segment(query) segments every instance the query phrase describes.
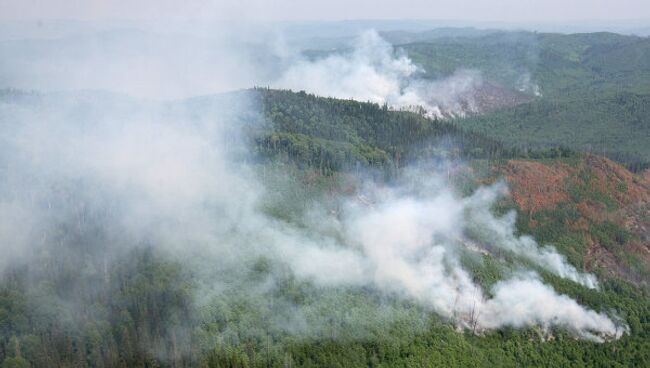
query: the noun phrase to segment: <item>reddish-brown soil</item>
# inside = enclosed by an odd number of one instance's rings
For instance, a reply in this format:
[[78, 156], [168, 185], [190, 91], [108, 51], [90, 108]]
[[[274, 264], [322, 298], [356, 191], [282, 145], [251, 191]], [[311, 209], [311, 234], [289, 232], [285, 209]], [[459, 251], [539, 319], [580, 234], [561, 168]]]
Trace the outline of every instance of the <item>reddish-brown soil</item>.
[[[585, 265], [587, 270], [599, 270], [606, 276], [623, 278], [636, 283], [650, 285], [647, 275], [650, 271], [650, 170], [638, 175], [629, 171], [622, 166], [608, 159], [593, 155], [589, 155], [570, 165], [560, 162], [544, 163], [536, 161], [512, 160], [496, 168], [509, 183], [513, 198], [520, 210], [532, 219], [535, 214], [544, 210], [552, 210], [561, 205], [575, 208], [580, 214], [579, 219], [567, 222], [568, 230], [585, 234], [586, 244]], [[632, 235], [629, 240], [613, 249], [611, 245], [608, 250], [593, 234], [591, 227], [605, 222], [611, 222], [623, 228]], [[631, 267], [631, 262], [637, 262], [637, 267]], [[530, 221], [531, 226], [536, 226], [535, 221]], [[571, 189], [580, 195], [572, 195]]]
[[511, 160], [500, 169], [511, 187], [513, 198], [521, 210], [527, 213], [534, 213], [540, 210], [553, 208], [559, 203], [565, 202], [569, 200], [569, 195], [565, 184], [568, 177], [576, 170], [565, 164], [559, 164], [551, 166], [539, 162], [516, 160]]

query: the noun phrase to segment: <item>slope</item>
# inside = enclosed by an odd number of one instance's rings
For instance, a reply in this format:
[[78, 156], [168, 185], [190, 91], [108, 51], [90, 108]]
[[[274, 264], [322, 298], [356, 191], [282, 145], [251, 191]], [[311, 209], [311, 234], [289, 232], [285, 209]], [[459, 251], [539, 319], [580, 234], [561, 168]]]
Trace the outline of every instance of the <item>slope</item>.
[[608, 97], [593, 99], [563, 100], [565, 101], [541, 99], [509, 109], [505, 109], [484, 115], [456, 120], [457, 125], [516, 146], [546, 147], [563, 145], [577, 150], [588, 151], [607, 155], [624, 163], [637, 170], [643, 169], [643, 162], [650, 161], [650, 95], [641, 95], [630, 93], [621, 93]]

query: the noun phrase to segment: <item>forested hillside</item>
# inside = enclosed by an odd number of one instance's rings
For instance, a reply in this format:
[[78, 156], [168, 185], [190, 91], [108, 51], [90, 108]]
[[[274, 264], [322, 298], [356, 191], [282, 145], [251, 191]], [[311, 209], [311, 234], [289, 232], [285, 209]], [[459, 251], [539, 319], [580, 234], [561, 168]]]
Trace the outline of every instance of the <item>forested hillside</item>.
[[457, 36], [425, 38], [417, 42], [398, 45], [419, 65], [423, 66], [427, 78], [438, 78], [450, 75], [460, 69], [478, 70], [484, 79], [503, 87], [521, 91], [535, 97], [532, 101], [523, 101], [517, 106], [501, 108], [497, 111], [480, 114], [455, 121], [465, 128], [500, 140], [507, 146], [551, 147], [569, 145], [574, 149], [602, 154], [619, 161], [636, 171], [646, 168], [650, 157], [647, 147], [649, 119], [648, 106], [650, 71], [650, 40], [646, 37], [627, 36], [610, 33], [558, 34], [521, 32], [494, 32], [481, 35], [466, 36], [461, 33]]
[[650, 159], [650, 146], [647, 142], [650, 138], [650, 95], [641, 95], [630, 93], [619, 93], [611, 96], [593, 99], [559, 100], [541, 99], [509, 109], [504, 109], [496, 112], [457, 121], [459, 125], [493, 138], [502, 140], [514, 146], [527, 147], [551, 147], [559, 145], [568, 146], [574, 149], [604, 155], [619, 161], [636, 171], [641, 171], [647, 167]]
[[506, 87], [527, 90], [534, 94], [536, 86], [542, 96], [555, 98], [600, 97], [623, 91], [645, 94], [650, 93], [650, 88], [646, 82], [650, 76], [650, 66], [647, 61], [650, 56], [650, 38], [620, 35], [611, 33], [557, 34], [522, 32], [497, 32], [481, 37], [466, 37], [438, 38], [425, 42], [402, 44], [395, 46], [404, 49], [417, 64], [422, 65], [429, 77], [436, 78], [450, 74], [461, 68], [480, 70], [484, 77]]
[[[591, 367], [644, 366], [650, 359], [650, 297], [648, 293], [648, 207], [650, 192], [648, 179], [601, 157], [579, 154], [560, 148], [546, 150], [506, 149], [498, 140], [464, 130], [462, 126], [429, 119], [412, 112], [392, 111], [387, 106], [317, 97], [303, 93], [260, 89], [236, 94], [248, 96], [243, 106], [260, 108], [232, 118], [244, 127], [244, 141], [253, 152], [251, 171], [268, 192], [261, 206], [278, 224], [295, 223], [298, 228], [322, 234], [332, 231], [307, 223], [313, 203], [321, 203], [328, 212], [320, 221], [326, 223], [340, 215], [341, 198], [352, 198], [366, 208], [374, 207], [362, 197], [365, 183], [359, 175], [369, 172], [378, 186], [389, 186], [405, 174], [401, 169], [421, 164], [425, 171], [441, 170], [427, 161], [454, 163], [442, 168], [459, 193], [471, 193], [484, 184], [506, 179], [512, 189], [512, 197], [503, 198], [493, 210], [497, 213], [517, 210], [517, 232], [534, 235], [542, 244], [551, 243], [579, 270], [598, 274], [600, 289], [591, 289], [559, 276], [511, 252], [495, 248], [481, 253], [463, 253], [462, 262], [476, 283], [487, 290], [498, 281], [523, 268], [535, 270], [550, 287], [597, 311], [620, 317], [630, 329], [620, 339], [598, 342], [580, 338], [564, 328], [544, 326], [490, 329], [463, 328], [414, 301], [386, 296], [370, 288], [322, 287], [294, 275], [283, 263], [268, 255], [236, 264], [237, 270], [186, 262], [169, 248], [161, 247], [155, 234], [147, 234], [144, 243], [129, 247], [130, 233], [112, 230], [123, 216], [132, 221], [119, 198], [105, 197], [98, 208], [93, 206], [102, 187], [77, 180], [70, 183], [58, 182], [47, 201], [28, 202], [47, 211], [68, 210], [40, 234], [31, 263], [17, 262], [4, 270], [0, 290], [0, 360], [2, 367], [59, 366], [151, 367], [164, 366], [236, 367], [501, 366], [587, 366]], [[1, 95], [4, 117], [44, 106], [54, 110], [52, 101], [64, 101], [72, 107], [63, 116], [83, 116], [98, 124], [104, 119], [94, 109], [107, 103], [120, 119], [131, 106], [130, 100], [107, 95], [53, 96], [7, 91]], [[232, 97], [212, 96], [171, 103], [164, 111], [171, 116], [188, 105], [193, 114], [203, 114], [233, 103]], [[235, 215], [214, 211], [215, 222], [229, 224], [229, 215], [241, 220], [250, 213]], [[145, 135], [159, 142], [182, 140], [183, 135], [167, 137], [163, 131]], [[157, 176], [148, 189], [163, 197], [162, 212], [170, 199], [159, 191]], [[238, 229], [233, 225], [225, 231], [224, 244]], [[245, 238], [266, 247], [264, 236]], [[166, 226], [152, 229], [174, 228], [176, 224], [154, 216]], [[84, 119], [76, 129], [91, 129]], [[207, 247], [204, 262], [213, 262]], [[197, 229], [185, 223], [184, 233]], [[230, 180], [225, 175], [211, 186]], [[234, 285], [214, 290], [214, 285]], [[171, 155], [186, 155], [180, 149]], [[197, 209], [210, 205], [201, 201]]]
[[[517, 208], [528, 216], [519, 216], [524, 230], [540, 222], [551, 221], [546, 227], [556, 235], [564, 231], [557, 221], [561, 218], [571, 230], [570, 218], [574, 215], [573, 221], [593, 221], [596, 225], [613, 226], [600, 235], [607, 234], [622, 247], [634, 239], [632, 247], [638, 253], [628, 256], [623, 249], [614, 245], [609, 251], [618, 261], [607, 261], [617, 269], [607, 267], [600, 271], [645, 284], [650, 268], [646, 239], [650, 224], [646, 224], [650, 191], [649, 184], [643, 173], [634, 174], [612, 161], [596, 155], [585, 155], [565, 148], [536, 150], [522, 142], [519, 149], [505, 149], [497, 139], [486, 139], [481, 134], [467, 133], [459, 127], [442, 121], [428, 119], [414, 113], [394, 111], [372, 104], [338, 100], [285, 91], [256, 90], [262, 99], [266, 117], [272, 122], [263, 136], [268, 138], [254, 140], [263, 153], [297, 165], [307, 171], [316, 170], [321, 175], [338, 175], [359, 168], [385, 167], [396, 168], [415, 163], [424, 158], [468, 160], [477, 164], [479, 178], [506, 178], [513, 186], [513, 199]], [[341, 164], [331, 166], [330, 156], [324, 161], [314, 160], [313, 155], [323, 152], [334, 155], [315, 142], [324, 139], [339, 150], [339, 156], [357, 142], [371, 148], [366, 152], [377, 152], [388, 159], [379, 162], [360, 156], [342, 156]], [[553, 243], [574, 241], [537, 232], [538, 237]], [[578, 253], [574, 261], [583, 266], [594, 261], [587, 260], [587, 253]], [[571, 244], [567, 252], [578, 252], [577, 243], [586, 244], [583, 239]], [[366, 117], [373, 117], [378, 124], [364, 124]], [[559, 206], [564, 212], [546, 214], [544, 210], [554, 210]], [[551, 216], [545, 220], [532, 220], [538, 216]], [[648, 137], [636, 136], [641, 145]], [[291, 137], [284, 142], [277, 137], [286, 136]], [[587, 243], [599, 243], [588, 236]], [[598, 233], [585, 228], [585, 234]], [[618, 230], [617, 225], [632, 228]], [[273, 139], [284, 144], [272, 145]], [[601, 214], [602, 209], [608, 211], [609, 215]], [[509, 140], [508, 135], [501, 133], [505, 140]], [[399, 171], [392, 170], [393, 175], [399, 175]], [[303, 120], [307, 111], [308, 123]], [[318, 116], [331, 118], [321, 120]], [[327, 170], [320, 169], [324, 163]], [[401, 163], [396, 157], [404, 158]], [[561, 112], [561, 106], [554, 111]]]
[[353, 169], [360, 165], [365, 168], [370, 167], [392, 170], [418, 159], [453, 158], [488, 158], [507, 157], [517, 154], [515, 149], [505, 149], [499, 141], [465, 131], [445, 121], [428, 119], [419, 114], [405, 111], [390, 111], [387, 105], [382, 106], [350, 100], [346, 101], [287, 91], [273, 90], [254, 90], [263, 108], [265, 118], [272, 122], [269, 130], [255, 139], [258, 149], [265, 155], [283, 152], [307, 167], [317, 167], [327, 173], [343, 169]]

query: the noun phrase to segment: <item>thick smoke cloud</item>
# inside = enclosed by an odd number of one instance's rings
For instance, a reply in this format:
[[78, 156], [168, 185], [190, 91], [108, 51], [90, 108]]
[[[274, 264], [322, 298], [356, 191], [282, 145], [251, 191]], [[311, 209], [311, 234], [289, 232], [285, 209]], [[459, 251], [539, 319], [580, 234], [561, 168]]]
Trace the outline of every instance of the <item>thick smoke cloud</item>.
[[[191, 268], [202, 290], [196, 303], [203, 305], [237, 288], [250, 297], [273, 297], [272, 290], [281, 288], [285, 273], [324, 292], [348, 288], [370, 290], [386, 297], [413, 302], [458, 324], [479, 331], [509, 326], [520, 327], [537, 325], [565, 327], [578, 335], [596, 340], [620, 336], [624, 330], [606, 315], [584, 307], [546, 285], [532, 272], [518, 272], [493, 286], [489, 293], [473, 281], [471, 272], [462, 266], [461, 255], [467, 252], [491, 252], [497, 248], [527, 260], [548, 271], [591, 288], [598, 287], [594, 277], [579, 272], [551, 247], [539, 247], [532, 238], [515, 236], [513, 214], [497, 217], [490, 210], [504, 189], [500, 186], [481, 188], [468, 198], [458, 195], [442, 175], [417, 173], [388, 189], [371, 183], [361, 192], [371, 200], [342, 199], [341, 213], [333, 215], [317, 206], [302, 227], [276, 219], [262, 210], [266, 189], [247, 160], [245, 141], [240, 138], [242, 119], [257, 108], [249, 93], [167, 102], [155, 102], [102, 92], [30, 93], [6, 91], [0, 103], [0, 162], [3, 173], [0, 190], [0, 239], [3, 271], [15, 264], [37, 265], [51, 254], [75, 255], [75, 247], [96, 246], [109, 263], [137, 247], [154, 247]], [[284, 81], [302, 79], [323, 95], [356, 91], [359, 99], [406, 98], [401, 80], [417, 72], [406, 56], [393, 57], [386, 44], [370, 32], [351, 57], [334, 56], [315, 66], [319, 73], [301, 72], [300, 64], [285, 75]], [[312, 308], [279, 298], [272, 300], [284, 310], [274, 317], [288, 330], [306, 333], [320, 328]], [[262, 279], [250, 279], [250, 267], [264, 259], [273, 264]], [[96, 267], [80, 267], [78, 278], [107, 271]], [[332, 73], [347, 91], [335, 91], [326, 78]], [[374, 81], [379, 88], [355, 90], [368, 81]]]
[[[582, 336], [596, 338], [596, 334], [619, 336], [621, 330], [607, 316], [585, 309], [569, 298], [558, 294], [532, 274], [519, 275], [496, 283], [489, 298], [460, 264], [459, 255], [471, 240], [485, 249], [498, 248], [526, 258], [556, 274], [591, 287], [597, 286], [593, 276], [579, 273], [551, 248], [540, 248], [530, 237], [515, 237], [511, 215], [496, 218], [489, 210], [503, 189], [499, 186], [480, 189], [470, 197], [459, 198], [444, 180], [435, 176], [426, 178], [426, 190], [418, 190], [415, 179], [394, 189], [368, 190], [371, 206], [350, 200], [339, 218], [325, 217], [318, 221], [338, 222], [338, 236], [313, 236], [308, 229], [301, 229], [266, 216], [257, 207], [264, 188], [247, 169], [236, 165], [225, 138], [233, 128], [212, 117], [190, 120], [183, 108], [142, 107], [137, 100], [112, 112], [106, 106], [107, 97], [52, 98], [52, 104], [30, 106], [5, 104], [2, 112], [4, 147], [3, 164], [14, 168], [5, 175], [1, 210], [4, 219], [20, 213], [19, 219], [30, 219], [20, 226], [3, 229], [3, 244], [10, 244], [14, 249], [5, 249], [5, 254], [15, 254], [19, 249], [24, 256], [49, 246], [48, 239], [40, 238], [58, 223], [53, 218], [70, 216], [69, 221], [76, 223], [95, 213], [103, 213], [102, 227], [110, 236], [127, 244], [151, 243], [184, 258], [190, 265], [192, 256], [210, 259], [213, 267], [232, 271], [260, 257], [266, 257], [287, 265], [296, 276], [323, 287], [371, 287], [382, 293], [412, 300], [461, 325], [481, 329], [530, 326], [535, 324], [566, 327]], [[56, 190], [77, 191], [70, 197], [60, 195]]]
[[344, 226], [348, 239], [362, 249], [371, 283], [383, 290], [414, 299], [430, 307], [438, 313], [472, 328], [487, 329], [508, 326], [519, 327], [537, 324], [564, 326], [582, 336], [597, 339], [595, 332], [618, 337], [624, 329], [616, 326], [606, 315], [587, 310], [568, 297], [556, 293], [549, 287], [543, 284], [535, 274], [523, 273], [499, 282], [491, 290], [492, 297], [486, 296], [478, 285], [473, 282], [471, 274], [461, 266], [459, 255], [462, 250], [476, 251], [471, 245], [478, 244], [466, 238], [468, 232], [477, 235], [476, 229], [481, 227], [480, 247], [510, 251], [536, 263], [559, 276], [573, 280], [589, 287], [597, 287], [593, 275], [581, 274], [551, 247], [539, 248], [531, 237], [516, 238], [510, 220], [512, 214], [499, 219], [489, 211], [501, 189], [500, 185], [482, 188], [468, 198], [458, 198], [439, 177], [438, 186], [427, 185], [427, 190], [414, 195], [405, 192], [403, 187], [376, 195], [378, 202], [370, 209], [355, 208]]
[[475, 89], [481, 86], [482, 80], [479, 72], [468, 70], [460, 70], [448, 77], [440, 80], [424, 79], [422, 71], [408, 56], [399, 52], [395, 53], [392, 46], [380, 37], [376, 31], [367, 31], [361, 35], [350, 52], [343, 54], [336, 54], [317, 60], [303, 60], [293, 63], [273, 86], [298, 90], [303, 90], [321, 95], [345, 99], [349, 98], [389, 105], [395, 108], [416, 110], [423, 107], [429, 116], [444, 117], [460, 116], [479, 111], [472, 94]]

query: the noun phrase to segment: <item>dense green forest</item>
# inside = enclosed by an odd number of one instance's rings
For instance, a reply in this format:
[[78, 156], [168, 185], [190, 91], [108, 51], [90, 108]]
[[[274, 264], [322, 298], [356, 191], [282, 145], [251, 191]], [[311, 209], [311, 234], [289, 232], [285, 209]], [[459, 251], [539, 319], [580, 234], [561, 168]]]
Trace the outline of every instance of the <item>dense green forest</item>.
[[[285, 152], [298, 163], [328, 171], [355, 168], [356, 166], [385, 168], [398, 167], [419, 158], [435, 158], [437, 154], [454, 154], [458, 156], [487, 158], [514, 154], [505, 150], [499, 142], [477, 134], [468, 133], [457, 128], [450, 123], [428, 119], [417, 113], [389, 111], [387, 106], [353, 101], [343, 101], [287, 91], [267, 90], [257, 90], [266, 117], [273, 122], [271, 130], [256, 139], [256, 145], [263, 155]], [[446, 153], [440, 149], [445, 145], [450, 149]]]
[[302, 92], [294, 93], [289, 91], [257, 89], [253, 98], [259, 99], [264, 111], [264, 116], [272, 122], [271, 129], [256, 131], [255, 144], [262, 156], [285, 155], [300, 165], [318, 168], [323, 174], [343, 169], [348, 170], [359, 167], [380, 169], [390, 171], [423, 159], [487, 159], [492, 160], [518, 157], [549, 158], [566, 157], [576, 154], [560, 144], [542, 149], [529, 149], [524, 145], [513, 147], [504, 146], [498, 138], [487, 138], [487, 134], [475, 134], [444, 120], [428, 119], [421, 114], [405, 111], [392, 111], [387, 106], [348, 100], [348, 101], [319, 97]]
[[[477, 334], [457, 327], [416, 304], [379, 295], [370, 290], [350, 288], [320, 288], [296, 278], [265, 258], [245, 266], [245, 280], [229, 280], [227, 273], [218, 277], [239, 286], [211, 297], [198, 294], [203, 290], [195, 270], [149, 243], [116, 255], [106, 248], [124, 239], [112, 237], [102, 225], [107, 213], [96, 212], [81, 221], [61, 222], [46, 235], [60, 246], [56, 252], [39, 252], [30, 264], [6, 269], [0, 285], [0, 360], [2, 368], [35, 366], [152, 367], [166, 366], [233, 367], [406, 367], [527, 366], [642, 367], [650, 362], [650, 299], [647, 289], [621, 277], [604, 277], [606, 270], [594, 269], [603, 278], [600, 290], [589, 289], [537, 268], [546, 283], [596, 311], [616, 311], [631, 329], [619, 340], [600, 343], [579, 339], [565, 330], [521, 329], [506, 328]], [[244, 93], [261, 103], [261, 112], [246, 115], [246, 138], [255, 154], [253, 168], [272, 195], [264, 210], [280, 221], [299, 221], [308, 202], [342, 194], [355, 174], [364, 170], [389, 183], [406, 164], [429, 159], [465, 160], [480, 168], [477, 180], [462, 181], [470, 192], [480, 183], [501, 176], [498, 165], [515, 158], [544, 163], [580, 163], [584, 156], [558, 146], [543, 151], [506, 147], [497, 140], [447, 122], [428, 119], [417, 113], [390, 110], [387, 106], [317, 97], [303, 93], [258, 89]], [[579, 217], [573, 206], [540, 213], [536, 219], [525, 213], [519, 216], [518, 229], [554, 244], [581, 270], [586, 240], [570, 226], [567, 218]], [[487, 288], [522, 263], [515, 255], [463, 259], [477, 283]], [[316, 332], [293, 332], [270, 318], [297, 304], [312, 313], [307, 317], [324, 318]], [[599, 235], [613, 248], [625, 245], [633, 237], [616, 225], [601, 225]], [[575, 203], [585, 197], [598, 204], [612, 202], [602, 193], [592, 194], [585, 185], [573, 188]], [[246, 293], [273, 271], [281, 287], [253, 295]], [[75, 198], [72, 192], [61, 191], [50, 206]], [[496, 211], [518, 207], [506, 199]], [[208, 97], [188, 102], [193, 107], [208, 103]], [[196, 303], [197, 297], [209, 298], [209, 302]], [[269, 302], [286, 299], [287, 304]]]
[[532, 147], [545, 147], [559, 145], [569, 146], [573, 149], [605, 155], [624, 163], [633, 170], [640, 171], [648, 167], [647, 163], [650, 156], [650, 148], [648, 141], [650, 134], [650, 95], [640, 95], [626, 92], [598, 99], [583, 99], [563, 101], [547, 99], [542, 99], [529, 103], [475, 117], [459, 120], [457, 124], [490, 137], [498, 138], [515, 146]]

